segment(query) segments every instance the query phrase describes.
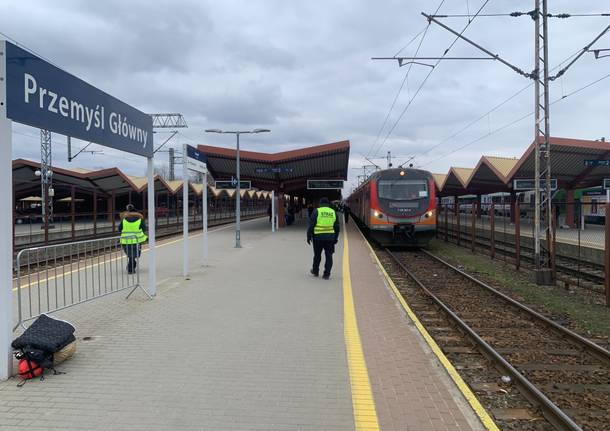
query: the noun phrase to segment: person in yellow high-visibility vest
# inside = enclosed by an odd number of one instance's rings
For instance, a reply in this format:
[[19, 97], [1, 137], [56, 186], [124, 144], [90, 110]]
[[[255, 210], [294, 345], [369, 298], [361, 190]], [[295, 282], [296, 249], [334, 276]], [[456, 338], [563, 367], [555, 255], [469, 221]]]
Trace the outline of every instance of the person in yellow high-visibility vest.
[[121, 214], [121, 222], [119, 226], [119, 231], [121, 234], [120, 242], [123, 249], [128, 258], [127, 272], [132, 275], [135, 271], [137, 266], [137, 261], [141, 254], [141, 244], [147, 240], [147, 235], [143, 232], [147, 231], [143, 216], [141, 213], [135, 211], [135, 207], [132, 204], [128, 204], [125, 212]]
[[309, 222], [309, 226], [307, 232], [307, 243], [310, 244], [313, 240], [313, 248], [314, 252], [313, 263], [310, 273], [317, 277], [319, 274], [322, 250], [325, 254], [325, 261], [323, 278], [329, 280], [333, 262], [332, 254], [333, 255], [340, 231], [340, 227], [335, 210], [331, 208], [328, 198], [324, 197], [320, 199], [319, 208], [313, 210]]

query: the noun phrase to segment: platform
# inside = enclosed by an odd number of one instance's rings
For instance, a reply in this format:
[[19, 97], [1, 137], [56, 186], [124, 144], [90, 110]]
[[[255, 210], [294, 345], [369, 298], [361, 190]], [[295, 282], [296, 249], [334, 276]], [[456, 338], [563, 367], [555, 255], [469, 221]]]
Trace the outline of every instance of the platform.
[[[272, 235], [267, 220], [256, 219], [242, 224], [242, 249], [233, 248], [234, 233], [231, 225], [210, 230], [210, 266], [201, 268], [201, 237], [198, 233], [189, 239], [192, 272], [188, 281], [181, 276], [181, 239], [163, 241], [158, 248], [158, 296], [149, 301], [139, 292], [127, 302], [120, 293], [56, 313], [58, 317], [72, 321], [77, 328], [78, 348], [76, 356], [58, 368], [67, 374], [32, 380], [19, 389], [14, 378], [0, 384], [0, 431], [26, 427], [30, 430], [349, 430], [355, 429], [436, 430], [482, 429], [475, 415], [397, 302], [358, 231], [348, 225], [347, 256], [343, 256], [344, 236], [337, 246], [332, 277], [327, 281], [309, 275], [312, 248], [305, 243], [304, 220]], [[355, 317], [357, 339], [349, 335], [349, 316]], [[147, 261], [145, 252], [141, 268], [145, 284]], [[352, 283], [344, 283], [347, 273]]]

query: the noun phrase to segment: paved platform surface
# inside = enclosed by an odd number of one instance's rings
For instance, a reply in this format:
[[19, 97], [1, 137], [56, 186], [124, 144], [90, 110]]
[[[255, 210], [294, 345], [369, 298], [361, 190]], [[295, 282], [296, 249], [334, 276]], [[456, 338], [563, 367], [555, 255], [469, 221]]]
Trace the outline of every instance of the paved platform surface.
[[347, 224], [352, 288], [360, 335], [376, 407], [380, 428], [384, 430], [408, 431], [447, 430], [484, 430], [466, 402], [398, 303], [393, 293], [386, 284], [362, 236], [353, 223]]
[[[265, 219], [243, 223], [242, 249], [234, 249], [234, 232], [230, 226], [210, 233], [210, 266], [204, 269], [196, 265], [201, 258], [201, 236], [190, 239], [192, 267], [191, 280], [181, 278], [181, 241], [167, 241], [158, 250], [158, 296], [150, 302], [139, 292], [127, 302], [121, 293], [57, 313], [58, 317], [70, 320], [77, 326], [78, 348], [75, 357], [58, 367], [67, 374], [29, 381], [23, 388], [17, 388], [15, 378], [0, 384], [0, 430], [220, 430], [350, 430], [354, 428], [349, 378], [344, 344], [340, 258], [333, 278], [329, 282], [309, 276], [311, 249], [305, 242], [304, 226], [297, 224], [272, 235]], [[141, 271], [146, 274], [147, 261], [145, 253]]]
[[[352, 386], [344, 331], [343, 238], [337, 243], [333, 273], [330, 282], [309, 275], [312, 251], [305, 241], [304, 219], [273, 235], [265, 218], [242, 223], [242, 249], [234, 249], [234, 231], [231, 225], [210, 230], [210, 266], [201, 267], [201, 234], [189, 238], [191, 269], [190, 280], [181, 277], [182, 240], [163, 240], [158, 247], [158, 296], [149, 302], [140, 291], [127, 301], [122, 292], [57, 313], [57, 317], [72, 321], [77, 328], [78, 346], [76, 356], [57, 368], [67, 373], [29, 381], [23, 388], [16, 388], [16, 378], [0, 384], [0, 430], [174, 430], [353, 430], [358, 412], [354, 410], [358, 381]], [[384, 280], [359, 232], [349, 225], [349, 268], [357, 323], [379, 423], [382, 430], [459, 430], [480, 429], [480, 425], [400, 307]], [[147, 283], [147, 251], [143, 253], [141, 268], [143, 285]]]

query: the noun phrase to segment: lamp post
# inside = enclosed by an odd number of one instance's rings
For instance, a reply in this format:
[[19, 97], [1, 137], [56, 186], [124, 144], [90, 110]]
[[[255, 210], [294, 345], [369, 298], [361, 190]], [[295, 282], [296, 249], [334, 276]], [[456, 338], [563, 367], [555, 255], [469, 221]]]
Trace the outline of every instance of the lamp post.
[[270, 132], [270, 129], [259, 129], [261, 128], [248, 131], [225, 131], [218, 129], [206, 129], [205, 132], [209, 133], [232, 134], [236, 134], [236, 178], [237, 183], [236, 186], [236, 225], [235, 244], [235, 248], [241, 248], [240, 235], [240, 202], [241, 198], [240, 193], [240, 151], [239, 142], [241, 134], [250, 134]]

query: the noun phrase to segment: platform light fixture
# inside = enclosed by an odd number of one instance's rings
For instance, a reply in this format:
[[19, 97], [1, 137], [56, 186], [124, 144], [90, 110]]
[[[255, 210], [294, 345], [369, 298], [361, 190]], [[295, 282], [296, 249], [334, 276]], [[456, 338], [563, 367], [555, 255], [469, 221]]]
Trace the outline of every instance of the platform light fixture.
[[236, 225], [235, 244], [235, 248], [241, 248], [240, 233], [240, 202], [241, 204], [240, 187], [241, 182], [240, 173], [240, 149], [239, 145], [240, 141], [239, 138], [240, 134], [253, 134], [271, 132], [270, 129], [257, 128], [249, 131], [224, 131], [220, 129], [205, 129], [206, 133], [232, 134], [236, 135], [236, 211]]

